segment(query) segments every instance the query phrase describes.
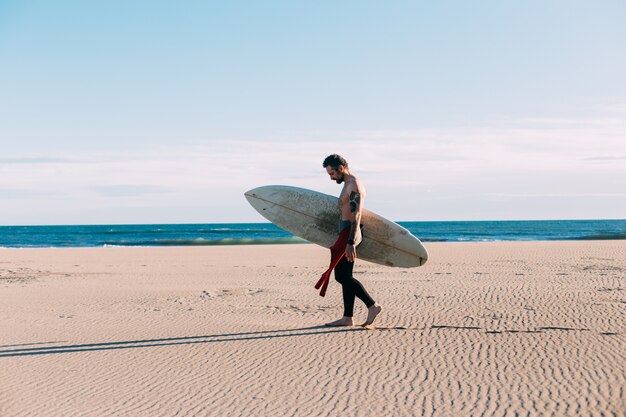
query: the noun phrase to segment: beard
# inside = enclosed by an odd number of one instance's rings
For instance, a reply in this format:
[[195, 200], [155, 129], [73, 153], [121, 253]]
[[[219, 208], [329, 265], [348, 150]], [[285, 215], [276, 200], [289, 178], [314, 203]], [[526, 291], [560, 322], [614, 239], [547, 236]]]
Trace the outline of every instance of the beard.
[[339, 184], [343, 183], [345, 179], [345, 174], [342, 174], [337, 180], [336, 178], [336, 183]]

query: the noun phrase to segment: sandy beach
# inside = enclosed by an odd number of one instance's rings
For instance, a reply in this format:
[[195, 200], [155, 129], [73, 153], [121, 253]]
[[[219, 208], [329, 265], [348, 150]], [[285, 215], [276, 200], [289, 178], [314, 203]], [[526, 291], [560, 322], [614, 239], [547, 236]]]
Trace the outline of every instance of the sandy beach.
[[[332, 281], [325, 299], [312, 287], [328, 265], [328, 251], [312, 244], [290, 245], [147, 248], [0, 249], [0, 416], [325, 416], [338, 415], [367, 416], [626, 416], [626, 241], [579, 241], [575, 242], [429, 243], [430, 259], [424, 267], [401, 270], [358, 261], [354, 272], [384, 309], [372, 329], [320, 327], [341, 316], [340, 284]], [[365, 307], [357, 302], [355, 317], [357, 324], [365, 319]]]

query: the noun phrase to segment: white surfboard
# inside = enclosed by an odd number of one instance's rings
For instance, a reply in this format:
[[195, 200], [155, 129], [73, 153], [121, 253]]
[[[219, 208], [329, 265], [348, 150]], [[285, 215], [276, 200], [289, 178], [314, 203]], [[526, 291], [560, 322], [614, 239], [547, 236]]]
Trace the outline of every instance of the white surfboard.
[[[273, 185], [255, 188], [245, 193], [247, 200], [264, 217], [279, 227], [297, 236], [327, 248], [334, 244], [338, 236], [338, 223], [340, 216], [337, 197], [306, 189], [290, 186]], [[374, 263], [390, 266], [410, 268], [423, 265], [428, 260], [428, 252], [419, 239], [411, 234], [407, 229], [368, 210], [363, 209], [361, 222], [363, 226], [362, 233], [363, 239], [357, 250], [357, 257]]]

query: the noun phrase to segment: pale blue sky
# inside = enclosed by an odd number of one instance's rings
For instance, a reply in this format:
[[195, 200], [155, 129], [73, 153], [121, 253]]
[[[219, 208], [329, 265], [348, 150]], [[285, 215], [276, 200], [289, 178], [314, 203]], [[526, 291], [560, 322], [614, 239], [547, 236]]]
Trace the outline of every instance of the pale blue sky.
[[320, 163], [328, 153], [341, 152], [366, 182], [369, 208], [396, 220], [626, 218], [626, 3], [622, 1], [448, 1], [428, 2], [406, 1], [234, 1], [224, 2], [202, 1], [0, 1], [0, 224], [151, 223], [264, 221], [243, 199], [243, 191], [264, 184], [289, 184], [337, 194], [340, 188], [328, 180]]

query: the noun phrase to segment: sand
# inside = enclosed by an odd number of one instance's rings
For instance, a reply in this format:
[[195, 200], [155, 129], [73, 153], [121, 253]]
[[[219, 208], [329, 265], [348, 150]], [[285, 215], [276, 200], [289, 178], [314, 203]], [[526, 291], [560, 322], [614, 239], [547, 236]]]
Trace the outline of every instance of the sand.
[[[328, 251], [313, 245], [148, 248], [0, 249], [0, 416], [336, 416], [516, 416], [626, 416], [626, 241], [577, 242], [429, 243], [430, 261], [416, 269], [395, 269], [360, 261], [354, 272], [384, 309], [372, 329], [319, 327], [342, 316], [340, 285], [333, 280], [324, 299], [312, 287], [328, 264]], [[357, 301], [356, 323], [365, 320], [365, 307]]]

